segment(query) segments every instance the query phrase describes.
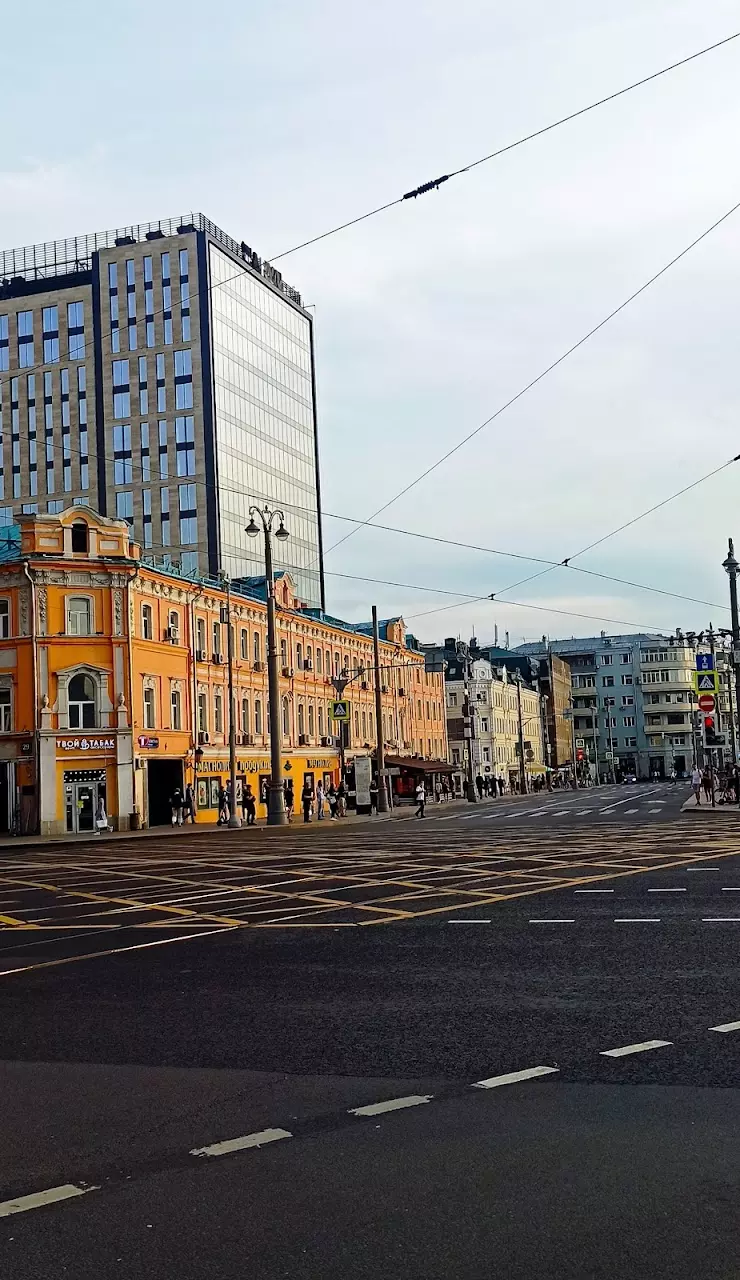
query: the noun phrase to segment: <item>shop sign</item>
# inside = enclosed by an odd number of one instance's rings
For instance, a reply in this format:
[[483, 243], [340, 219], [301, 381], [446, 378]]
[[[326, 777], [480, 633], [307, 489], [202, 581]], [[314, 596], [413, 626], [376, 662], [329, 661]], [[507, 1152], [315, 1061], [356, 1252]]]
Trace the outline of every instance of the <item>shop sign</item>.
[[62, 751], [81, 752], [115, 751], [115, 738], [103, 738], [78, 737], [74, 738], [63, 738], [57, 739], [57, 745]]
[[157, 737], [139, 736], [138, 741], [139, 747], [145, 749], [159, 748], [159, 738]]
[[[237, 759], [237, 771], [243, 774], [271, 774], [271, 762], [267, 757], [254, 759]], [[325, 756], [316, 758], [306, 757], [305, 760], [301, 757], [294, 758], [292, 762], [288, 760], [283, 762], [283, 769], [290, 772], [297, 765], [302, 765], [309, 770], [316, 770], [325, 768], [328, 761], [335, 757], [335, 753], [330, 753], [329, 757]], [[228, 773], [230, 767], [228, 759], [209, 759], [204, 756], [196, 762], [196, 772], [201, 773]]]

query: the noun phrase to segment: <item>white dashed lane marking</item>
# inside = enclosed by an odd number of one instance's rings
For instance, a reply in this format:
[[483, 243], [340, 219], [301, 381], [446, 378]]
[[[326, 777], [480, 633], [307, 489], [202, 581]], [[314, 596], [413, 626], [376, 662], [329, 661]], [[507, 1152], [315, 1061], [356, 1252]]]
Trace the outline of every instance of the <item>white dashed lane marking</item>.
[[728, 1033], [740, 1030], [740, 1021], [733, 1022], [722, 1024], [709, 1028], [710, 1031], [722, 1033]]
[[406, 1097], [398, 1098], [378, 1103], [363, 1106], [349, 1110], [349, 1114], [357, 1116], [373, 1116], [424, 1104], [432, 1101], [433, 1095], [411, 1095]]
[[473, 1087], [483, 1089], [489, 1089], [520, 1082], [550, 1074], [558, 1073], [558, 1068], [539, 1066], [510, 1073], [500, 1075], [476, 1082]]
[[64, 1184], [53, 1188], [0, 1203], [0, 1218], [42, 1207], [65, 1200], [77, 1197], [98, 1189], [93, 1186], [83, 1186], [71, 1184]]
[[216, 1143], [202, 1148], [192, 1149], [189, 1153], [194, 1156], [211, 1157], [216, 1157], [247, 1149], [260, 1147], [279, 1140], [293, 1137], [289, 1131], [278, 1128], [273, 1128], [245, 1135], [237, 1138]]
[[605, 1051], [601, 1051], [601, 1056], [605, 1056], [616, 1058], [644, 1052], [658, 1048], [670, 1046], [672, 1042], [661, 1040], [652, 1040], [620, 1047]]

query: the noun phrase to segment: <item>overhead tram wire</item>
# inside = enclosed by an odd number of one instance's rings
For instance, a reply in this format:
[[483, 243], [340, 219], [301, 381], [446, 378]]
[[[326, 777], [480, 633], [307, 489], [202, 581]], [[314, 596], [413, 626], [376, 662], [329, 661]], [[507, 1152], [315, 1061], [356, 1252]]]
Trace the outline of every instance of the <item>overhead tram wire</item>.
[[[372, 217], [406, 201], [438, 188], [443, 183], [545, 134], [652, 81], [740, 38], [738, 31], [612, 93], [498, 149], [469, 163], [450, 173], [429, 181], [388, 202], [278, 254], [263, 260], [271, 263]], [[244, 272], [240, 271], [224, 280], [205, 285], [205, 292], [209, 293], [242, 278]], [[42, 361], [9, 374], [6, 370], [7, 377], [35, 373], [47, 367]], [[152, 318], [162, 315], [169, 308], [161, 307], [152, 312]], [[204, 290], [196, 289], [190, 292], [191, 299], [198, 297]], [[106, 338], [110, 346], [110, 337], [101, 333], [101, 349]], [[118, 354], [109, 349], [107, 354]], [[0, 376], [0, 389], [4, 380]]]
[[396, 198], [296, 245], [272, 257], [269, 261], [274, 262], [341, 232], [405, 202], [438, 189], [446, 182], [546, 134], [612, 101], [737, 39], [740, 32], [736, 32], [614, 92], [568, 114], [449, 173], [428, 181]]
[[[644, 511], [576, 553], [560, 561], [493, 548], [392, 526], [382, 525], [327, 511], [321, 511], [322, 516], [366, 528], [389, 532], [437, 544], [535, 563], [543, 564], [547, 568], [493, 594], [497, 597], [523, 583], [532, 581], [557, 568], [567, 568], [577, 573], [690, 603], [700, 604], [710, 608], [728, 611], [728, 606], [626, 579], [571, 564], [572, 560], [627, 528], [718, 474], [740, 459], [737, 455], [685, 487]], [[180, 481], [191, 483], [208, 491], [243, 494], [243, 488], [222, 482], [215, 484], [193, 477], [175, 477]], [[157, 484], [160, 480], [144, 478], [142, 465], [131, 458], [132, 484], [134, 471], [139, 472], [138, 481], [142, 484]], [[293, 512], [315, 516], [317, 510], [282, 501], [281, 506]], [[69, 444], [68, 453], [76, 457], [86, 456], [79, 449]], [[253, 499], [258, 502], [274, 500], [266, 495], [253, 494]], [[115, 461], [113, 454], [91, 455], [108, 461]], [[325, 570], [325, 575], [340, 577], [352, 576]]]
[[[500, 416], [543, 380], [654, 284], [693, 249], [740, 209], [740, 200], [703, 231], [621, 303], [503, 404], [492, 414], [376, 510], [368, 518], [369, 523], [402, 498], [435, 471]], [[324, 551], [325, 556], [342, 545], [358, 531], [354, 529]]]

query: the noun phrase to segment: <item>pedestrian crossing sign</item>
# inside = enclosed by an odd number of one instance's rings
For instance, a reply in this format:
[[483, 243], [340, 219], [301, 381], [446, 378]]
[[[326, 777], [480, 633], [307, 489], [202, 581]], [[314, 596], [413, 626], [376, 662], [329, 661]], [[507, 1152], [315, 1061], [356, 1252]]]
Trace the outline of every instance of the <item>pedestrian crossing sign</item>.
[[699, 693], [709, 693], [716, 694], [717, 690], [717, 673], [714, 671], [695, 671], [694, 676], [695, 689]]
[[334, 720], [341, 721], [349, 721], [350, 717], [350, 706], [347, 700], [337, 700], [329, 703], [329, 714]]

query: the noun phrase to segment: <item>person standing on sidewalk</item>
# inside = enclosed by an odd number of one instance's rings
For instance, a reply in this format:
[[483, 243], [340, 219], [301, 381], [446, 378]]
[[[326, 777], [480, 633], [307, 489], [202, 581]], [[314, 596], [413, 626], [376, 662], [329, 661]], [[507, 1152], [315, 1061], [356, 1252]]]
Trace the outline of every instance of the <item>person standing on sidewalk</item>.
[[305, 778], [301, 798], [302, 802], [303, 818], [304, 823], [309, 823], [311, 819], [311, 811], [313, 800], [313, 790], [309, 779]]
[[417, 818], [425, 818], [425, 810], [426, 794], [423, 780], [421, 780], [416, 788], [415, 796], [417, 803], [417, 807], [416, 814]]
[[183, 821], [183, 798], [181, 789], [176, 787], [170, 798], [171, 816], [171, 825], [182, 825]]
[[324, 784], [322, 779], [319, 779], [316, 787], [316, 797], [315, 802], [317, 821], [323, 820], [324, 814]]
[[700, 797], [702, 782], [702, 775], [697, 765], [695, 766], [691, 776], [691, 790], [695, 797], [697, 805], [701, 803], [701, 797]]
[[246, 825], [254, 825], [256, 816], [256, 801], [250, 784], [246, 784], [244, 792], [244, 808], [246, 816]]
[[371, 815], [377, 815], [378, 807], [378, 785], [377, 778], [373, 777], [370, 783], [369, 788]]
[[347, 793], [347, 788], [343, 777], [340, 781], [337, 791], [337, 812], [339, 817], [343, 817], [346, 816]]

